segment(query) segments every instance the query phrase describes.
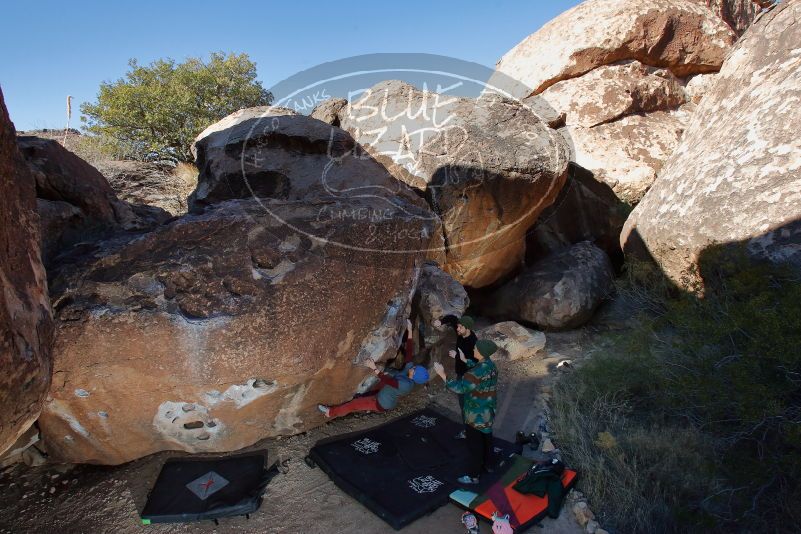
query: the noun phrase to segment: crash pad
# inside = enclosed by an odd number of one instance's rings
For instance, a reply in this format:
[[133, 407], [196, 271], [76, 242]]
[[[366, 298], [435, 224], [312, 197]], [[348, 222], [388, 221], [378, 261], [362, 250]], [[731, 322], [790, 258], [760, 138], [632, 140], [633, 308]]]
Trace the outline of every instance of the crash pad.
[[[452, 420], [435, 409], [425, 409], [369, 429], [318, 441], [310, 451], [309, 458], [327, 474], [335, 484], [393, 527], [399, 529], [448, 503], [449, 494], [459, 487], [456, 479], [467, 472], [468, 457], [465, 441], [453, 437], [463, 429], [463, 424]], [[518, 447], [511, 443], [497, 439], [494, 441], [495, 459], [499, 461], [510, 456]], [[487, 487], [497, 479], [493, 473], [482, 477], [480, 488]]]

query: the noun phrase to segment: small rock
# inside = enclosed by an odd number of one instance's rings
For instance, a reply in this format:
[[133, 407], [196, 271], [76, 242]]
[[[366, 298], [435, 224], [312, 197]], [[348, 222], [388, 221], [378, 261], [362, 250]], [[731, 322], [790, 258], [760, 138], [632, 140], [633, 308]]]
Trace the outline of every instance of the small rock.
[[585, 528], [585, 532], [588, 534], [596, 534], [599, 527], [600, 526], [598, 522], [594, 520], [589, 520]]
[[573, 512], [576, 519], [579, 524], [582, 528], [586, 526], [588, 522], [594, 519], [595, 517], [593, 513], [590, 509], [587, 503], [583, 501], [579, 501], [574, 504], [573, 508]]
[[50, 494], [54, 494], [56, 491], [56, 486], [55, 488], [54, 486], [50, 488], [49, 492]]
[[572, 369], [572, 360], [563, 360], [558, 363], [556, 367], [560, 370], [563, 371], [567, 371], [571, 369]]

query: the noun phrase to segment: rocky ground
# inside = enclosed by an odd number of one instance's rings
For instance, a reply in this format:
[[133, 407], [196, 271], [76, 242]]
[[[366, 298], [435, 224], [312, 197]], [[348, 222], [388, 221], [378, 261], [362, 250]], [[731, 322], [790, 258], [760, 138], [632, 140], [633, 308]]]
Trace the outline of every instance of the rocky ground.
[[[39, 532], [80, 533], [128, 533], [146, 530], [155, 533], [307, 533], [350, 532], [376, 533], [390, 531], [390, 527], [355, 500], [343, 492], [319, 469], [310, 469], [302, 460], [316, 440], [380, 424], [393, 417], [432, 405], [456, 417], [457, 407], [454, 396], [447, 393], [438, 379], [426, 390], [420, 390], [396, 411], [389, 414], [354, 415], [291, 438], [263, 440], [249, 449], [267, 449], [271, 458], [279, 461], [284, 472], [270, 483], [262, 508], [249, 519], [237, 518], [222, 520], [218, 527], [211, 522], [141, 526], [138, 513], [143, 508], [148, 491], [154, 482], [164, 461], [179, 453], [160, 453], [117, 467], [50, 465], [34, 468], [16, 465], [0, 474], [0, 534]], [[498, 362], [501, 373], [497, 435], [512, 440], [517, 429], [533, 430], [542, 412], [559, 361], [580, 359], [593, 335], [589, 328], [570, 332], [549, 334], [546, 349], [526, 360]], [[461, 510], [453, 505], [447, 505], [402, 530], [408, 533], [462, 533], [463, 529], [459, 521]], [[542, 532], [562, 534], [584, 532], [566, 507], [557, 520], [546, 519], [541, 523]], [[484, 524], [483, 531], [488, 532], [490, 527]]]

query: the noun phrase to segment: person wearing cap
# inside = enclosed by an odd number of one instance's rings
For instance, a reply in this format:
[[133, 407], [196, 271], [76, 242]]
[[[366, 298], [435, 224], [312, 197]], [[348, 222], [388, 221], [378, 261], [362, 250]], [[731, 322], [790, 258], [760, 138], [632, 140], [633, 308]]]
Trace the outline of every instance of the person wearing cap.
[[[461, 378], [467, 371], [469, 367], [476, 363], [474, 356], [474, 351], [477, 337], [473, 330], [475, 323], [473, 318], [466, 315], [459, 318], [453, 315], [446, 315], [439, 320], [435, 320], [433, 324], [438, 328], [444, 325], [454, 328], [456, 335], [456, 344], [455, 349], [449, 351], [449, 356], [455, 360], [454, 368], [457, 378]], [[460, 409], [462, 412], [464, 408], [464, 395], [460, 394], [458, 398]], [[464, 439], [466, 435], [466, 430], [463, 430], [454, 437], [457, 439]]]
[[497, 346], [493, 341], [482, 339], [477, 341], [474, 355], [477, 362], [463, 376], [448, 380], [441, 364], [435, 363], [434, 368], [436, 372], [445, 382], [446, 388], [458, 394], [464, 394], [463, 416], [466, 426], [466, 442], [469, 452], [470, 464], [468, 473], [458, 479], [459, 484], [477, 484], [482, 471], [488, 471], [492, 461], [492, 431], [497, 403], [496, 395], [498, 376], [497, 368], [490, 358], [497, 350]]
[[318, 408], [325, 416], [330, 418], [343, 416], [355, 412], [368, 411], [381, 413], [395, 408], [400, 398], [410, 393], [416, 384], [424, 384], [428, 382], [429, 376], [428, 370], [423, 366], [413, 364], [413, 335], [411, 323], [407, 322], [407, 329], [408, 335], [404, 355], [405, 364], [402, 370], [385, 372], [378, 369], [372, 359], [366, 360], [365, 365], [370, 368], [377, 377], [379, 381], [369, 393], [337, 406], [330, 406], [319, 404]]

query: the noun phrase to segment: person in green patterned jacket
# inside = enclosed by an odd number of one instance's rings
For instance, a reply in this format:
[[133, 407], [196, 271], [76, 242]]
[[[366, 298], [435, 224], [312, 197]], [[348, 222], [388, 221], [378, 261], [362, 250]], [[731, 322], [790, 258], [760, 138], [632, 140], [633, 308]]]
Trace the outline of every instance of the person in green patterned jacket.
[[470, 465], [469, 472], [457, 480], [461, 484], [477, 484], [483, 470], [488, 470], [492, 463], [492, 428], [494, 421], [497, 402], [496, 394], [498, 375], [497, 368], [489, 357], [497, 351], [497, 346], [493, 341], [481, 339], [476, 342], [474, 356], [476, 361], [461, 378], [448, 380], [441, 364], [435, 363], [435, 371], [445, 382], [448, 389], [456, 393], [465, 395], [463, 413], [466, 426], [466, 441], [470, 455]]

